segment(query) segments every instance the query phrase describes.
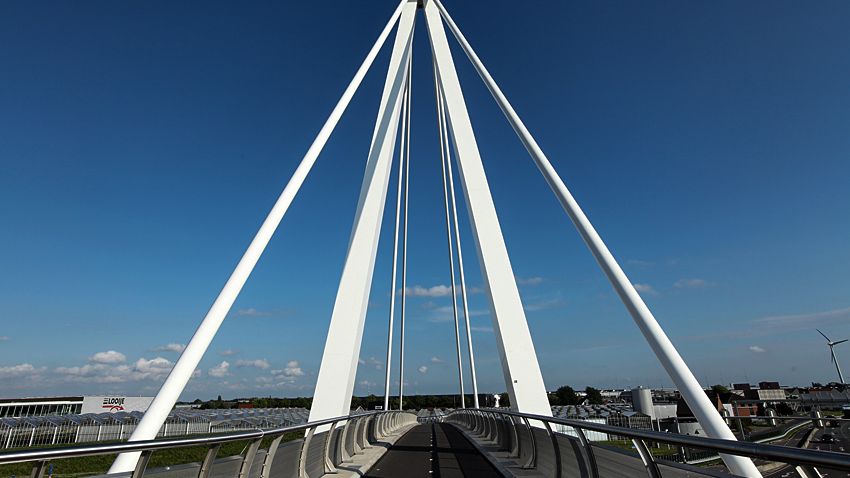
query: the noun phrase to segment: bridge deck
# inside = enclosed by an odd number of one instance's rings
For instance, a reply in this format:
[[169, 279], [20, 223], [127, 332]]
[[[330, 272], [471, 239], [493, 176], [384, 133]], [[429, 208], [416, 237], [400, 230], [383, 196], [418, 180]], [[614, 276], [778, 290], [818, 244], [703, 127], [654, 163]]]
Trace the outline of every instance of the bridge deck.
[[430, 423], [417, 425], [396, 441], [387, 452], [369, 471], [365, 476], [369, 478], [377, 478], [407, 476], [427, 476], [452, 478], [461, 477], [499, 477], [503, 476], [476, 449], [461, 432], [451, 425], [439, 423]]

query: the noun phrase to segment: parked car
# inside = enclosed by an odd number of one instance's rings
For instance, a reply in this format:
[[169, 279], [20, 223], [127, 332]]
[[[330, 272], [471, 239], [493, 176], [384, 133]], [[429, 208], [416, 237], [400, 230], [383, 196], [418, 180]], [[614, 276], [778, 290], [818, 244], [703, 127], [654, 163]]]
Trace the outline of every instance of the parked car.
[[821, 435], [821, 441], [825, 443], [832, 443], [836, 440], [835, 439], [833, 435], [828, 433], [824, 433], [826, 434]]

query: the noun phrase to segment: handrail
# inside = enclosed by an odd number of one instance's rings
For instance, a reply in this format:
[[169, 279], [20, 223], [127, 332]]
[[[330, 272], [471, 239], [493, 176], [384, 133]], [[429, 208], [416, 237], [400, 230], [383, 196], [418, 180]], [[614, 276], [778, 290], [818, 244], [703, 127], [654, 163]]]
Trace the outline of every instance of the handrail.
[[794, 420], [817, 421], [829, 421], [850, 422], [850, 418], [828, 416], [812, 417], [814, 416], [789, 415], [777, 416], [761, 415], [752, 415], [748, 416], [740, 415], [729, 415], [727, 416], [723, 416], [724, 419], [745, 419], [768, 420], [776, 420], [787, 421]]
[[[579, 420], [567, 419], [495, 409], [482, 409], [478, 412], [490, 413], [569, 426], [574, 428], [599, 432], [636, 439], [667, 443], [688, 447], [706, 449], [728, 454], [764, 459], [792, 464], [829, 468], [850, 469], [850, 454], [826, 451], [803, 449], [738, 441], [686, 435], [627, 428]], [[446, 416], [471, 413], [465, 410], [455, 410]]]
[[282, 435], [289, 432], [299, 431], [361, 417], [389, 413], [400, 413], [397, 411], [375, 411], [331, 418], [301, 424], [254, 431], [246, 431], [190, 438], [177, 438], [116, 443], [85, 445], [79, 445], [51, 448], [41, 448], [29, 450], [6, 452], [0, 452], [0, 464], [6, 464], [54, 459], [140, 451], [152, 451], [169, 448], [177, 448], [204, 445], [211, 445], [251, 439], [261, 439], [267, 436]]

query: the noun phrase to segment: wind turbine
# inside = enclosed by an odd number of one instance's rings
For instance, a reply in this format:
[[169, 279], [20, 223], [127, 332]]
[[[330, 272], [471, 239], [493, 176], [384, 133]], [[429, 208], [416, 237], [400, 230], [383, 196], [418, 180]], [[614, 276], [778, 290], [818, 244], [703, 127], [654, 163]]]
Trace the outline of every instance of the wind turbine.
[[816, 329], [827, 341], [830, 351], [832, 362], [835, 364], [838, 374], [841, 385], [845, 383], [841, 370], [834, 351], [834, 346], [838, 344], [843, 343], [848, 341], [848, 339], [845, 339], [837, 341], [832, 341], [822, 332], [818, 329]]

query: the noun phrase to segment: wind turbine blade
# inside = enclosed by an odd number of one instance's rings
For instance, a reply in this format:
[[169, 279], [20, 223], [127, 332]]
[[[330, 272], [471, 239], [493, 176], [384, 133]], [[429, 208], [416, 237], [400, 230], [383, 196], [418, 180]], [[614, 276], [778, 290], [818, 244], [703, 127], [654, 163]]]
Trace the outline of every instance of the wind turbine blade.
[[846, 342], [850, 339], [845, 339], [835, 342], [833, 342], [833, 345], [835, 345]]
[[815, 329], [829, 342], [831, 342], [831, 340], [822, 332], [818, 329]]

